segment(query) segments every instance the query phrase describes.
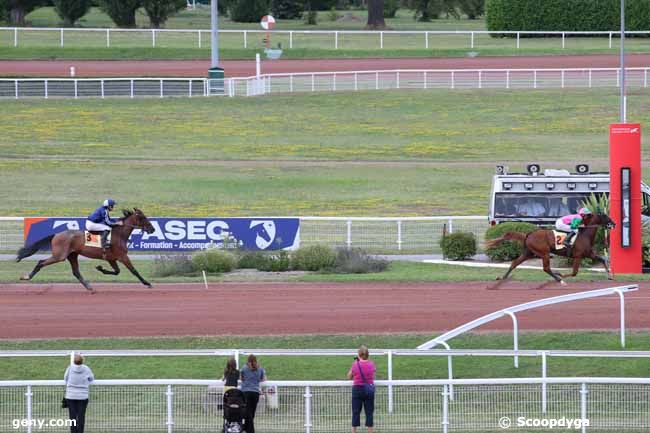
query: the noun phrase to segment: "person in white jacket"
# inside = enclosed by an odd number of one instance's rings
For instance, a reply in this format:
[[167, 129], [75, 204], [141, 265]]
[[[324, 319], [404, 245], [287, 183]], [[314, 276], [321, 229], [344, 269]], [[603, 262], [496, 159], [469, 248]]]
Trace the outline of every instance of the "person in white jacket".
[[90, 368], [83, 364], [84, 359], [81, 355], [76, 354], [72, 365], [67, 368], [64, 375], [66, 386], [65, 398], [69, 412], [69, 419], [75, 420], [75, 425], [71, 426], [71, 433], [84, 433], [85, 419], [85, 415], [89, 399], [89, 385], [94, 381], [94, 377]]

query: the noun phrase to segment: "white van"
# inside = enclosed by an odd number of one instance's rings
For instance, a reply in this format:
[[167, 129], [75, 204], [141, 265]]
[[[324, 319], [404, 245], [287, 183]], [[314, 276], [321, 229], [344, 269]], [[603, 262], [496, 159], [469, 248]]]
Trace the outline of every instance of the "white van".
[[[502, 165], [497, 165], [497, 173], [493, 178], [489, 207], [489, 222], [493, 225], [506, 221], [521, 221], [542, 225], [553, 224], [559, 217], [576, 212], [581, 207], [581, 203], [592, 194], [609, 194], [609, 173], [590, 173], [587, 165], [583, 164], [576, 166], [576, 172], [572, 173], [567, 170], [546, 169], [542, 172], [539, 164], [528, 164], [526, 173], [508, 173], [508, 168]], [[642, 182], [641, 186], [642, 198], [642, 211], [644, 215], [650, 217], [650, 188]]]

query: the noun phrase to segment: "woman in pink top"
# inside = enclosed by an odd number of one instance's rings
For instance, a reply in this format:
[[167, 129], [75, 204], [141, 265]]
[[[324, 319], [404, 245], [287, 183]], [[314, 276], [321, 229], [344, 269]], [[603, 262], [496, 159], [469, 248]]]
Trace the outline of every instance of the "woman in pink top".
[[365, 415], [366, 420], [365, 424], [369, 433], [373, 433], [374, 419], [374, 380], [376, 369], [374, 362], [368, 359], [369, 355], [368, 348], [363, 344], [358, 350], [358, 355], [347, 374], [348, 379], [353, 379], [352, 396], [352, 433], [356, 433], [357, 429], [360, 425], [360, 414], [363, 406]]

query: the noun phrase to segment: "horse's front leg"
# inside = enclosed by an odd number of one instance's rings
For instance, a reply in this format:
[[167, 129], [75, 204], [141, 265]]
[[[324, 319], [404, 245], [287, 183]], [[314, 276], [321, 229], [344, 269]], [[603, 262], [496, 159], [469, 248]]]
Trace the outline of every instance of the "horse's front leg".
[[120, 260], [127, 268], [134, 275], [140, 280], [142, 284], [148, 287], [152, 287], [151, 283], [150, 283], [144, 279], [134, 267], [131, 262], [128, 256], [124, 255]]
[[592, 250], [590, 257], [593, 260], [595, 260], [603, 264], [604, 267], [607, 273], [608, 279], [613, 281], [614, 277], [609, 266], [609, 261], [607, 257], [605, 256], [600, 256], [596, 255]]
[[564, 275], [565, 274], [560, 274], [560, 276], [564, 278], [569, 277], [574, 277], [578, 274], [582, 259], [582, 257], [574, 257], [573, 260], [572, 272], [573, 273]]

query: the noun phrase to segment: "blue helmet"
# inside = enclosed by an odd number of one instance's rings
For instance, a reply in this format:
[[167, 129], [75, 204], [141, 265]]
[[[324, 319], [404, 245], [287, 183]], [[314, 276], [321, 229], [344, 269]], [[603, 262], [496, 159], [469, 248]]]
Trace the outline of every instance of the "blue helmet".
[[103, 207], [111, 207], [116, 205], [117, 204], [113, 199], [109, 198], [103, 201]]

